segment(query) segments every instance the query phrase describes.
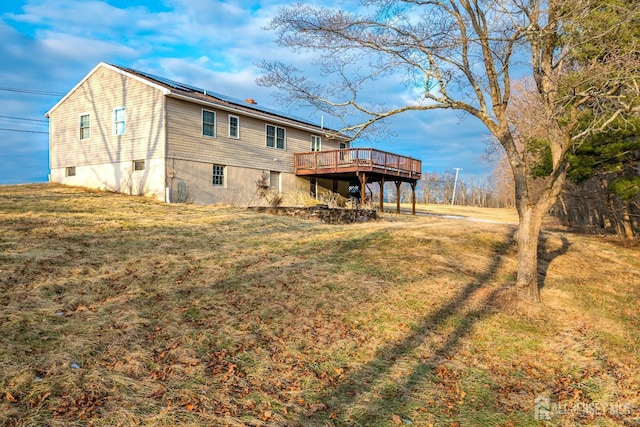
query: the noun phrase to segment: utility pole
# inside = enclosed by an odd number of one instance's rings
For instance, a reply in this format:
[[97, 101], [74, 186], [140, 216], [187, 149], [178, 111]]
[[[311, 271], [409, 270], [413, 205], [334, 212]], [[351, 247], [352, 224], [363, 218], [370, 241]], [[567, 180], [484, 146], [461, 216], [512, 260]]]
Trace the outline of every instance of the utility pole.
[[455, 199], [456, 189], [458, 177], [458, 174], [460, 170], [464, 170], [461, 168], [452, 168], [456, 170], [456, 173], [454, 182], [453, 193], [452, 198], [451, 205], [454, 205]]

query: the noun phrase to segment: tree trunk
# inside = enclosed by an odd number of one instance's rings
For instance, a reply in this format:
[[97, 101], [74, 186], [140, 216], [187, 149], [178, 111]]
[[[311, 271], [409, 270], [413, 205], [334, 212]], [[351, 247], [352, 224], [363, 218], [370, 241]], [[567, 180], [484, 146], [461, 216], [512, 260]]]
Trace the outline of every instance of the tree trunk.
[[519, 227], [515, 237], [518, 251], [517, 258], [518, 267], [516, 285], [517, 292], [520, 299], [531, 302], [540, 302], [540, 294], [538, 278], [538, 247], [540, 230], [544, 213], [539, 212], [541, 208], [523, 203], [518, 209], [519, 215]]
[[624, 237], [627, 239], [633, 239], [634, 236], [632, 224], [629, 211], [629, 205], [627, 201], [622, 201], [622, 220], [624, 232]]

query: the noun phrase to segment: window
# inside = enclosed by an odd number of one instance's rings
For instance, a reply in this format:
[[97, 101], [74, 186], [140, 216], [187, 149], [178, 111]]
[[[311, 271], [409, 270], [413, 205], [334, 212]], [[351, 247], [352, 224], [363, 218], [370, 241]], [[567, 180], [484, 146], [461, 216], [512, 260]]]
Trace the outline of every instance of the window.
[[84, 114], [80, 116], [80, 139], [82, 140], [89, 139], [90, 137], [90, 115], [88, 114]]
[[76, 170], [75, 166], [71, 166], [73, 167], [66, 167], [65, 170], [65, 176], [68, 177], [76, 176]]
[[313, 135], [311, 137], [311, 151], [321, 151], [321, 139], [319, 136]]
[[229, 129], [229, 137], [232, 138], [239, 138], [239, 118], [236, 116], [229, 115], [228, 121]]
[[114, 110], [114, 135], [123, 135], [126, 129], [125, 108], [121, 107]]
[[225, 167], [221, 165], [213, 165], [213, 177], [212, 182], [214, 186], [224, 186], [224, 177]]
[[145, 160], [134, 160], [133, 163], [133, 170], [136, 171], [143, 171], [145, 168]]
[[266, 125], [266, 143], [267, 147], [271, 147], [281, 149], [285, 149], [285, 129], [271, 125]]
[[206, 110], [202, 110], [202, 135], [207, 136], [215, 137], [215, 124], [216, 116], [215, 112]]

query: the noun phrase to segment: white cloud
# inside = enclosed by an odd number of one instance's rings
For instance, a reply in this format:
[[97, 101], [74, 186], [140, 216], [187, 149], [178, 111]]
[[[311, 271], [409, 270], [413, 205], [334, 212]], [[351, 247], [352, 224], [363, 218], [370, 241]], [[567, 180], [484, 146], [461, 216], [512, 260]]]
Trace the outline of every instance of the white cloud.
[[59, 33], [47, 33], [42, 37], [41, 42], [44, 48], [48, 50], [50, 54], [58, 58], [62, 61], [88, 61], [92, 63], [98, 63], [104, 58], [136, 58], [140, 53], [138, 50], [115, 42], [92, 39], [71, 35]]

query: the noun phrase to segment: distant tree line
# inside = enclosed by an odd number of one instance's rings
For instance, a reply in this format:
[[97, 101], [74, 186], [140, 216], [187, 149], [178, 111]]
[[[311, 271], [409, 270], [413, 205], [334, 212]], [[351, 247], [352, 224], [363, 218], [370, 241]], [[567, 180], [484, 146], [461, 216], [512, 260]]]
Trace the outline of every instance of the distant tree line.
[[640, 235], [640, 117], [623, 117], [626, 126], [620, 126], [616, 131], [598, 134], [588, 140], [569, 156], [572, 166], [569, 172], [570, 183], [566, 187], [553, 209], [553, 213], [568, 226], [599, 232], [613, 233], [628, 238]]
[[[551, 214], [560, 220], [561, 224], [578, 231], [595, 233], [612, 234], [630, 239], [640, 235], [640, 123], [636, 122], [635, 126], [627, 127], [625, 132], [610, 132], [592, 137], [570, 155], [571, 168], [568, 174], [569, 179], [557, 201], [550, 210]], [[492, 175], [493, 195], [500, 200], [498, 207], [513, 207], [513, 177], [504, 158], [498, 161]]]
[[[454, 173], [449, 171], [440, 173], [436, 172], [423, 173], [421, 179], [416, 186], [416, 199], [417, 203], [434, 204], [451, 204], [453, 199], [455, 205], [466, 206], [508, 208], [513, 208], [515, 201], [513, 191], [513, 182], [506, 179], [496, 171], [491, 177], [483, 178], [470, 182], [460, 178], [456, 182]], [[411, 199], [411, 188], [404, 183], [400, 188], [399, 196], [402, 203], [408, 203]], [[385, 202], [395, 203], [397, 196], [395, 186], [389, 184], [385, 189]], [[379, 191], [376, 185], [368, 188], [368, 194], [373, 194], [373, 200], [379, 200]], [[455, 187], [455, 201], [454, 198], [454, 185]]]
[[[500, 196], [499, 192], [495, 184], [491, 178], [481, 179], [477, 179], [473, 182], [469, 182], [459, 177], [456, 183], [454, 172], [447, 171], [442, 173], [433, 172], [423, 174], [417, 186], [417, 197], [419, 201], [423, 203], [448, 204], [454, 203], [455, 205], [485, 207], [513, 207], [513, 197], [506, 200]], [[454, 185], [455, 187], [455, 199], [454, 196]]]

